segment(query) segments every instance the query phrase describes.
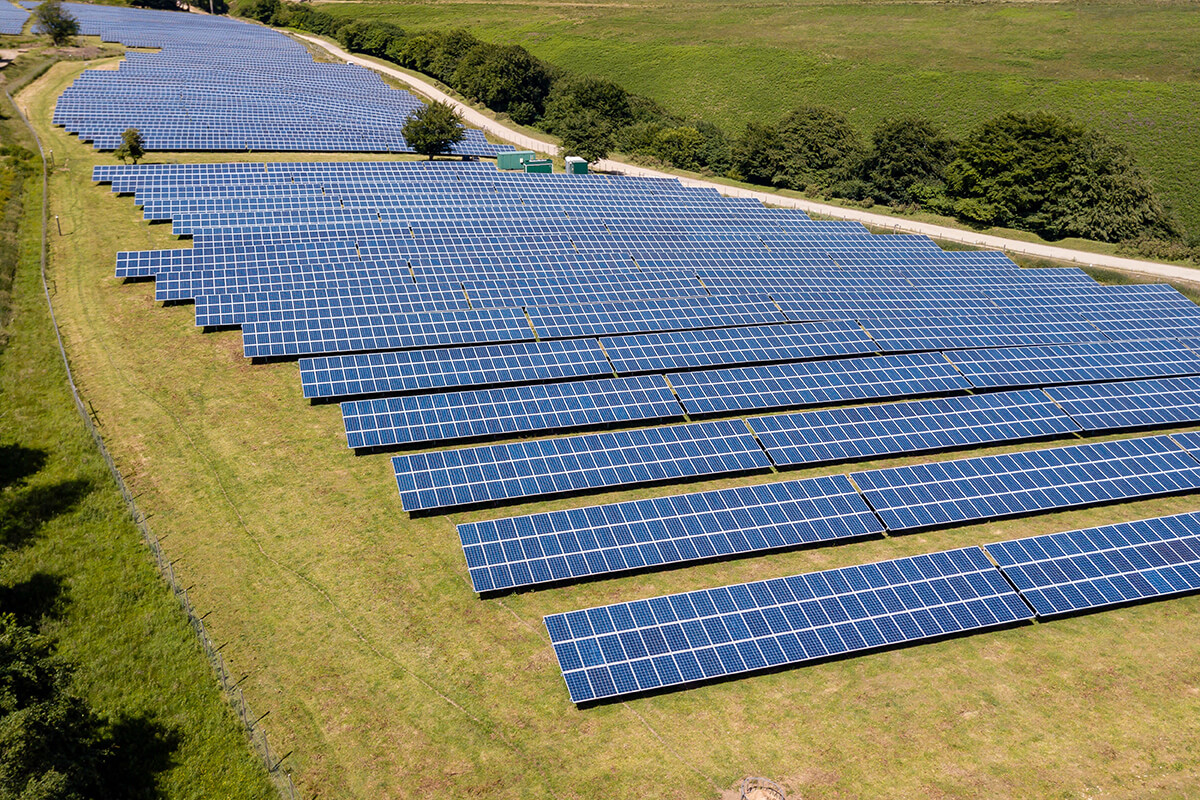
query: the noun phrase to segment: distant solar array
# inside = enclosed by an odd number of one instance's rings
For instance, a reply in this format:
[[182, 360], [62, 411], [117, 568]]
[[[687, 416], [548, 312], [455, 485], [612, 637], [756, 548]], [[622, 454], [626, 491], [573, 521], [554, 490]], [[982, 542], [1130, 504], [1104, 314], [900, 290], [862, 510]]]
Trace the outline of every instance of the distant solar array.
[[22, 33], [25, 25], [30, 17], [29, 11], [5, 1], [0, 3], [0, 34], [18, 35]]
[[[240, 328], [246, 357], [298, 359], [304, 398], [340, 402], [347, 444], [360, 452], [404, 449], [390, 460], [404, 510], [429, 514], [662, 483], [1090, 434], [1200, 423], [1200, 351], [1189, 331], [1200, 329], [1200, 308], [1168, 286], [1102, 286], [1078, 269], [1022, 269], [997, 252], [945, 252], [923, 236], [875, 236], [855, 223], [822, 221], [666, 180], [624, 177], [507, 174], [473, 163], [382, 162], [110, 166], [93, 174], [142, 205], [145, 219], [168, 221], [192, 246], [118, 255], [117, 276], [155, 279], [158, 300], [194, 300], [198, 326]], [[586, 702], [1024, 621], [1038, 616], [1187, 591], [1196, 577], [1191, 519], [1061, 535], [1047, 542], [1005, 543], [556, 615], [546, 620], [572, 700]], [[1200, 489], [1200, 434], [1172, 434], [966, 457], [817, 477], [764, 476], [747, 485], [464, 522], [456, 528], [474, 589], [483, 595], [643, 570]]]
[[[160, 48], [158, 52], [128, 52], [117, 70], [87, 70], [59, 97], [53, 121], [102, 150], [116, 149], [126, 128], [138, 127], [148, 150], [395, 152], [411, 152], [400, 131], [407, 117], [422, 104], [410, 93], [389, 88], [376, 72], [351, 64], [316, 63], [303, 45], [269, 28], [225, 17], [72, 3], [64, 3], [65, 9], [78, 20], [81, 33], [134, 47]], [[488, 143], [480, 130], [468, 129], [464, 140], [452, 147], [455, 154], [490, 156], [511, 148]], [[0, 16], [0, 24], [9, 24], [9, 16]]]

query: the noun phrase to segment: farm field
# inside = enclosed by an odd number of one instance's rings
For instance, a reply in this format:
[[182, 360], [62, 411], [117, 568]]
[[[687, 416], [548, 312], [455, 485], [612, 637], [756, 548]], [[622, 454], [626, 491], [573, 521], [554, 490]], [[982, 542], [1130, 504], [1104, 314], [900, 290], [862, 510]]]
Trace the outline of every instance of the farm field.
[[438, 0], [431, 2], [335, 2], [318, 6], [331, 14], [382, 18], [411, 29], [463, 27], [490, 41], [519, 44], [560, 68], [607, 77], [679, 114], [709, 119], [736, 135], [749, 120], [775, 120], [799, 104], [826, 105], [844, 111], [864, 133], [884, 118], [916, 114], [928, 117], [960, 136], [989, 117], [1010, 110], [1048, 110], [1071, 115], [1131, 146], [1156, 187], [1194, 236], [1200, 229], [1200, 26], [1195, 25], [1195, 2], [983, 2], [979, 3], [831, 2], [682, 2], [660, 1], [551, 3]]
[[[1200, 780], [1200, 596], [959, 638], [581, 710], [569, 703], [541, 616], [606, 603], [1200, 508], [1200, 496], [1176, 497], [689, 567], [479, 601], [471, 590], [453, 523], [582, 505], [574, 498], [411, 520], [401, 509], [386, 455], [355, 457], [343, 444], [338, 407], [303, 404], [295, 363], [252, 365], [244, 359], [237, 332], [200, 333], [191, 306], [158, 307], [151, 284], [123, 284], [112, 275], [116, 251], [174, 246], [169, 227], [145, 225], [132, 201], [90, 183], [92, 165], [113, 161], [49, 124], [54, 99], [83, 66], [59, 63], [20, 97], [56, 158], [50, 214], [61, 216], [63, 234], [51, 238], [55, 302], [84, 394], [98, 411], [105, 437], [202, 614], [256, 707], [268, 712], [269, 735], [307, 797], [720, 797], [747, 775], [767, 775], [804, 798], [1014, 796], [1186, 797]], [[591, 502], [679, 493], [669, 486], [596, 496]], [[776, 475], [693, 483], [695, 490], [777, 480]], [[171, 161], [246, 160], [245, 155], [180, 154]], [[845, 472], [836, 465], [787, 473], [791, 477]], [[928, 460], [922, 457], [864, 463], [861, 468]]]

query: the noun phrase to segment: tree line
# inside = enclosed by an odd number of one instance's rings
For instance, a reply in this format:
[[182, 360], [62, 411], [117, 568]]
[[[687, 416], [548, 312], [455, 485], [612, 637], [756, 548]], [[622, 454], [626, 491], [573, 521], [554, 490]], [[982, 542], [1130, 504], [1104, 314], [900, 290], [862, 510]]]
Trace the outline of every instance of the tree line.
[[537, 58], [520, 46], [486, 43], [465, 30], [409, 31], [388, 22], [345, 18], [279, 0], [242, 0], [233, 11], [267, 24], [301, 29], [334, 38], [347, 50], [378, 57], [432, 77], [519, 124], [535, 126], [562, 139], [565, 153], [595, 161], [616, 150], [640, 161], [805, 193], [909, 210], [923, 209], [979, 227], [998, 226], [1027, 230], [1052, 240], [1077, 237], [1107, 242], [1138, 242], [1147, 255], [1185, 258], [1192, 250], [1182, 243], [1182, 231], [1125, 146], [1070, 119], [1046, 113], [1007, 113], [988, 120], [959, 140], [927, 120], [916, 118], [885, 120], [865, 137], [837, 109], [799, 107], [776, 121], [751, 122], [741, 134], [733, 137], [709, 121], [681, 117], [607, 79], [567, 72]]

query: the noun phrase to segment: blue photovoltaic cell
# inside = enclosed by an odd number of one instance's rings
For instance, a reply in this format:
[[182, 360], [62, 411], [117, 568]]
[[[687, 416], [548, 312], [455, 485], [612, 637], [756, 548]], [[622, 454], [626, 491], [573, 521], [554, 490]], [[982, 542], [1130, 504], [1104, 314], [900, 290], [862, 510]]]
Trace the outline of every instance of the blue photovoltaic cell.
[[458, 529], [474, 588], [480, 593], [690, 561], [864, 536], [882, 532], [882, 526], [846, 477], [839, 475], [651, 499], [460, 525]]
[[604, 338], [600, 341], [619, 374], [681, 370], [724, 365], [795, 361], [873, 353], [877, 352], [876, 346], [856, 322], [818, 322], [805, 324], [794, 324], [657, 333]]
[[1172, 434], [1171, 436], [1177, 443], [1200, 459], [1200, 432], [1192, 432], [1190, 433], [1182, 433]]
[[669, 379], [685, 408], [692, 414], [710, 414], [749, 410], [825, 404], [877, 398], [900, 397], [949, 393], [971, 389], [970, 383], [939, 353], [929, 353], [833, 360], [672, 374]]
[[1056, 448], [854, 473], [850, 475], [889, 529], [897, 531], [1167, 494], [1200, 488], [1200, 464], [1165, 435]]
[[280, 357], [329, 353], [477, 344], [496, 342], [532, 340], [534, 336], [521, 309], [498, 308], [489, 309], [408, 313], [379, 313], [368, 316], [298, 317], [288, 321], [246, 323], [242, 328], [245, 357]]
[[740, 419], [605, 433], [397, 456], [392, 460], [404, 509], [410, 511], [449, 507], [710, 475], [770, 469], [770, 461]]
[[946, 356], [978, 388], [993, 388], [1080, 383], [1200, 374], [1200, 356], [1170, 340], [1135, 342], [1115, 342], [1088, 344], [957, 351], [946, 352]]
[[580, 703], [687, 684], [766, 669], [1029, 620], [1034, 616], [978, 546], [962, 549], [636, 601], [547, 616], [544, 620], [572, 701]]
[[342, 403], [341, 407], [349, 446], [354, 449], [494, 436], [506, 434], [565, 429], [682, 417], [681, 408], [661, 376], [640, 377], [525, 386], [485, 390], [386, 398]]
[[944, 398], [872, 406], [832, 409], [752, 418], [747, 420], [774, 462], [780, 465], [799, 465], [1044, 437], [1074, 433], [1080, 428], [1039, 390], [1022, 390], [1011, 392]]
[[1200, 589], [1200, 514], [1192, 513], [987, 544], [986, 550], [1039, 616], [1046, 617], [1150, 598], [1164, 597]]
[[1097, 342], [1107, 341], [1107, 337], [1077, 314], [1059, 314], [970, 316], [966, 317], [952, 316], [934, 320], [926, 315], [903, 318], [864, 319], [863, 326], [878, 344], [881, 352], [898, 352], [922, 350], [948, 350], [970, 348], [989, 348]]
[[476, 347], [430, 349], [301, 359], [299, 363], [304, 396], [308, 398], [349, 397], [363, 395], [408, 393], [458, 387], [532, 383], [611, 375], [613, 369], [595, 339], [581, 339], [489, 345]]
[[1084, 430], [1095, 431], [1193, 423], [1200, 422], [1200, 377], [1183, 377], [1111, 383], [1049, 387], [1045, 390]]
[[714, 297], [668, 298], [618, 303], [594, 303], [578, 305], [528, 306], [527, 311], [540, 338], [558, 338], [702, 328], [741, 326], [787, 322], [786, 318], [769, 298], [747, 297]]

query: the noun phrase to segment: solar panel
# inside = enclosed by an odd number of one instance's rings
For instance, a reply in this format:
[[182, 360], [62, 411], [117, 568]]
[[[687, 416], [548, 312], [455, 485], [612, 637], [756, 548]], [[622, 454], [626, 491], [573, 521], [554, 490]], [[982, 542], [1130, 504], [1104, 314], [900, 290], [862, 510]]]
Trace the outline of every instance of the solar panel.
[[971, 384], [938, 353], [885, 356], [680, 373], [669, 376], [669, 380], [689, 414], [712, 414], [750, 410], [819, 405], [877, 398], [917, 396], [969, 390]]
[[540, 338], [558, 338], [685, 329], [740, 326], [787, 322], [786, 318], [767, 297], [693, 297], [689, 298], [665, 298], [618, 303], [593, 303], [578, 305], [530, 306], [526, 310]]
[[880, 352], [899, 352], [919, 350], [946, 350], [972, 348], [988, 348], [1097, 342], [1107, 341], [1107, 337], [1078, 315], [1061, 313], [1057, 314], [1016, 314], [963, 317], [951, 316], [935, 321], [924, 315], [918, 317], [873, 319], [864, 321], [863, 327], [879, 345]]
[[1041, 618], [1110, 606], [1132, 601], [1164, 597], [1200, 589], [1200, 514], [1191, 513], [988, 544], [985, 548], [1006, 576]]
[[618, 373], [656, 372], [724, 365], [793, 361], [872, 353], [878, 349], [856, 322], [819, 322], [804, 324], [794, 324], [672, 332], [603, 338], [601, 343]]
[[1046, 391], [1085, 431], [1096, 431], [1192, 423], [1200, 422], [1200, 377], [1184, 377], [1070, 386], [1048, 387]]
[[1200, 357], [1172, 340], [1136, 342], [1114, 342], [1090, 344], [959, 351], [947, 352], [946, 356], [970, 381], [973, 386], [981, 388], [996, 388], [1094, 382], [1180, 375], [1200, 374]]
[[603, 426], [649, 420], [680, 419], [681, 408], [660, 375], [551, 384], [345, 402], [341, 406], [349, 447], [358, 449], [496, 436], [509, 434]]
[[793, 466], [855, 459], [1062, 435], [1079, 431], [1079, 427], [1038, 389], [956, 397], [751, 418], [748, 422], [775, 464]]
[[581, 339], [544, 342], [526, 342], [459, 348], [428, 349], [300, 359], [299, 365], [304, 398], [327, 398], [410, 393], [458, 387], [535, 383], [611, 375], [612, 368], [596, 340]]
[[281, 321], [249, 322], [242, 326], [244, 356], [264, 358], [401, 349], [533, 340], [534, 336], [521, 309], [500, 308], [496, 309], [433, 311], [412, 313], [384, 312], [360, 316], [303, 316]]
[[1167, 494], [1200, 488], [1200, 463], [1182, 450], [1167, 435], [1055, 448], [853, 473], [851, 477], [890, 530], [899, 531]]
[[1181, 446], [1200, 459], [1200, 433], [1194, 432], [1188, 433], [1180, 433], [1172, 434], [1171, 438]]
[[482, 593], [683, 562], [860, 537], [883, 532], [882, 526], [846, 477], [840, 475], [650, 499], [461, 525], [457, 526], [475, 591]]
[[572, 701], [582, 703], [763, 670], [1029, 620], [1034, 616], [978, 547], [962, 549], [611, 605], [547, 616], [544, 620]]
[[625, 486], [710, 475], [770, 470], [770, 461], [741, 421], [716, 421], [684, 425], [615, 432], [397, 456], [392, 459], [404, 510], [414, 511]]

